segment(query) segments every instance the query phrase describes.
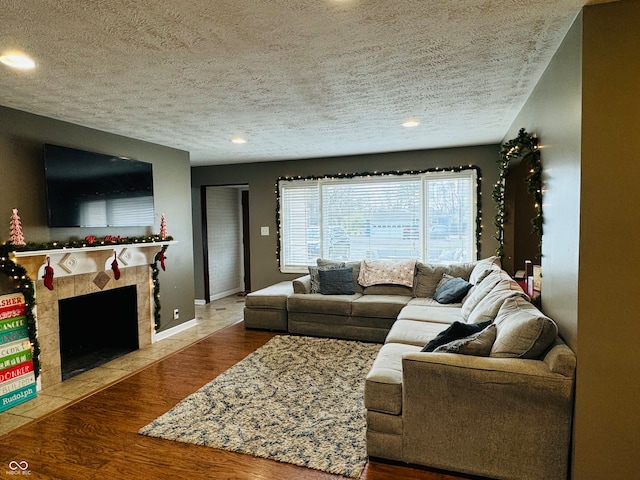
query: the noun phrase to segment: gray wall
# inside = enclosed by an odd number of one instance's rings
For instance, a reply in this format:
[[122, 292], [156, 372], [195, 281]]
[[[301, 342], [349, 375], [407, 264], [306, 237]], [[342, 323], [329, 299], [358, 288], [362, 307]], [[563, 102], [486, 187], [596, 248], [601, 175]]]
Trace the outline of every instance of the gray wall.
[[573, 350], [577, 352], [578, 308], [577, 301], [579, 248], [581, 131], [581, 62], [582, 22], [580, 16], [574, 24], [523, 108], [505, 137], [504, 142], [516, 137], [519, 129], [524, 127], [529, 133], [536, 133], [540, 142], [543, 167], [543, 217], [544, 221], [541, 264], [543, 273], [542, 306], [544, 311], [559, 324], [562, 335]]
[[[165, 213], [168, 231], [179, 243], [167, 249], [167, 271], [160, 271], [162, 330], [195, 318], [193, 283], [193, 251], [190, 198], [184, 194], [189, 191], [190, 177], [189, 156], [186, 152], [99, 131], [7, 108], [0, 107], [0, 163], [2, 167], [2, 176], [0, 180], [0, 216], [6, 218], [6, 231], [0, 234], [0, 240], [8, 240], [9, 232], [8, 224], [12, 208], [18, 208], [26, 240], [35, 242], [66, 241], [92, 235], [102, 237], [106, 235], [139, 236], [159, 233], [160, 213]], [[125, 156], [153, 164], [156, 223], [155, 227], [101, 228], [47, 228], [43, 150], [43, 143], [50, 143], [119, 156]], [[172, 314], [174, 308], [180, 309], [180, 319], [174, 322]]]
[[[202, 254], [200, 211], [200, 186], [249, 184], [251, 260], [252, 289], [256, 290], [277, 282], [294, 278], [300, 275], [282, 274], [278, 270], [276, 222], [276, 182], [280, 176], [305, 176], [342, 173], [346, 174], [379, 171], [398, 171], [427, 169], [437, 167], [453, 167], [472, 164], [480, 167], [482, 179], [482, 196], [484, 231], [481, 244], [481, 257], [494, 254], [496, 246], [492, 224], [495, 206], [490, 194], [497, 179], [498, 144], [482, 146], [424, 151], [416, 151], [332, 158], [325, 158], [291, 161], [256, 163], [252, 164], [197, 167], [192, 169], [192, 190], [194, 210], [194, 248], [197, 258], [195, 271], [196, 299], [204, 299], [204, 276]], [[269, 226], [270, 236], [260, 236], [260, 226]]]
[[640, 357], [637, 346], [640, 330], [639, 314], [640, 306], [637, 246], [640, 242], [640, 223], [638, 213], [640, 190], [636, 184], [640, 176], [640, 138], [638, 134], [640, 105], [640, 38], [637, 27], [640, 23], [640, 1], [630, 0], [585, 7], [506, 138], [511, 138], [520, 125], [538, 133], [544, 146], [542, 153], [545, 186], [544, 199], [543, 273], [542, 304], [544, 311], [558, 322], [569, 344], [578, 353], [573, 448], [573, 479], [624, 479], [637, 477], [637, 453], [640, 442], [640, 416], [637, 403], [640, 398]]

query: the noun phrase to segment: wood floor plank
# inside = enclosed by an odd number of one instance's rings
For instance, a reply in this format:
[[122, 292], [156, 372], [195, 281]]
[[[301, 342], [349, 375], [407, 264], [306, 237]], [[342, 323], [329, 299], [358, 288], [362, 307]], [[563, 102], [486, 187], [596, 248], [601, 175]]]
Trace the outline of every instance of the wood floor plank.
[[[137, 433], [139, 429], [170, 409], [181, 400], [204, 385], [271, 339], [276, 334], [269, 332], [245, 330], [243, 324], [239, 323], [226, 328], [169, 357], [164, 359], [129, 377], [66, 408], [0, 437], [0, 472], [7, 470], [10, 461], [28, 461], [31, 473], [30, 478], [75, 480], [80, 479], [166, 479], [175, 478], [236, 480], [322, 480], [343, 478], [326, 473], [247, 455], [143, 436]], [[411, 480], [460, 480], [473, 478], [448, 474], [423, 468], [372, 460], [367, 465], [360, 480], [406, 479]]]

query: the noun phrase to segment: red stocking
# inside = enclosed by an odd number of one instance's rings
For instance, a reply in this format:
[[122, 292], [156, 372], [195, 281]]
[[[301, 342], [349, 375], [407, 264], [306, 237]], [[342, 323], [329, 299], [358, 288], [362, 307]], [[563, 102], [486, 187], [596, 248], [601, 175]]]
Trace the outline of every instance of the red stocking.
[[44, 281], [44, 285], [50, 290], [54, 290], [54, 286], [53, 282], [54, 272], [53, 268], [50, 265], [50, 260], [51, 259], [47, 258], [47, 265], [45, 268], [45, 272], [43, 277]]
[[114, 251], [114, 259], [112, 263], [111, 262], [111, 267], [114, 273], [114, 279], [117, 280], [120, 278], [120, 271], [117, 260], [116, 254]]
[[161, 267], [164, 272], [166, 270], [165, 266], [165, 262], [166, 256], [164, 255], [164, 251], [161, 251], [159, 254], [158, 259], [160, 262]]

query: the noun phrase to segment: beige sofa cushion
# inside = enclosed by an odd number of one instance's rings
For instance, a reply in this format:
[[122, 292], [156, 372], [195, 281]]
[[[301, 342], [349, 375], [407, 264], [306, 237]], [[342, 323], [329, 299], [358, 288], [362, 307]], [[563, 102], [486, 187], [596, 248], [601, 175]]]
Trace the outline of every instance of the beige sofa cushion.
[[399, 343], [420, 346], [421, 348], [434, 338], [441, 332], [447, 328], [447, 324], [427, 322], [414, 320], [396, 320], [392, 326], [385, 340], [385, 343]]
[[284, 281], [248, 294], [245, 299], [245, 306], [253, 308], [264, 308], [287, 309], [287, 299], [293, 292], [293, 285], [291, 281]]
[[476, 306], [471, 312], [467, 319], [467, 323], [480, 323], [486, 321], [493, 321], [496, 317], [502, 305], [506, 299], [515, 296], [519, 296], [528, 301], [528, 298], [519, 285], [513, 280], [509, 278], [502, 278], [491, 290]]
[[366, 378], [365, 385], [365, 407], [370, 410], [397, 415], [402, 412], [402, 358], [404, 353], [418, 353], [422, 347], [395, 343], [390, 343], [382, 346]]
[[485, 259], [479, 260], [475, 265], [469, 277], [469, 282], [473, 284], [477, 284], [490, 273], [495, 270], [501, 270], [501, 262], [499, 257], [495, 256], [492, 256]]
[[293, 294], [288, 297], [287, 302], [287, 310], [290, 312], [319, 314], [336, 315], [347, 317], [351, 315], [351, 307], [354, 300], [361, 297], [361, 294], [345, 295], [324, 295], [318, 293], [314, 294]]
[[353, 300], [351, 307], [351, 316], [356, 317], [387, 318], [395, 319], [404, 306], [410, 301], [411, 296], [391, 295], [363, 295], [358, 298]]
[[432, 298], [435, 292], [437, 286], [446, 270], [445, 265], [437, 265], [427, 264], [420, 262], [416, 262], [416, 275], [414, 279], [414, 297]]
[[479, 282], [478, 284], [474, 285], [467, 295], [463, 302], [461, 314], [464, 319], [467, 320], [472, 311], [478, 304], [493, 288], [501, 279], [501, 273], [499, 269], [498, 271], [492, 272]]
[[540, 357], [555, 340], [558, 334], [557, 325], [549, 318], [543, 314], [527, 300], [521, 297], [512, 297], [504, 301], [495, 320], [497, 331], [496, 339], [491, 350], [490, 357], [535, 359]]
[[409, 304], [401, 310], [397, 317], [398, 320], [405, 319], [446, 324], [450, 324], [456, 321], [464, 322], [461, 315], [461, 307], [443, 306], [418, 306]]
[[462, 278], [466, 281], [468, 281], [473, 270], [477, 262], [469, 262], [467, 263], [454, 263], [445, 265], [445, 273], [453, 277], [457, 277]]
[[401, 285], [385, 284], [375, 285], [364, 288], [363, 293], [365, 295], [388, 295], [413, 296], [413, 288]]

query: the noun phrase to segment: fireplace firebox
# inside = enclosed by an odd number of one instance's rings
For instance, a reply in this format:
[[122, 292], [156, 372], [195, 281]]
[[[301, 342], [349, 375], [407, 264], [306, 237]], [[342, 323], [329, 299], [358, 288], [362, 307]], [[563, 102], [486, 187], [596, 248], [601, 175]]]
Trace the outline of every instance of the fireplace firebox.
[[139, 348], [137, 302], [137, 293], [135, 284], [100, 292], [58, 300], [59, 314], [59, 331], [62, 377], [63, 381], [88, 370], [95, 368]]

